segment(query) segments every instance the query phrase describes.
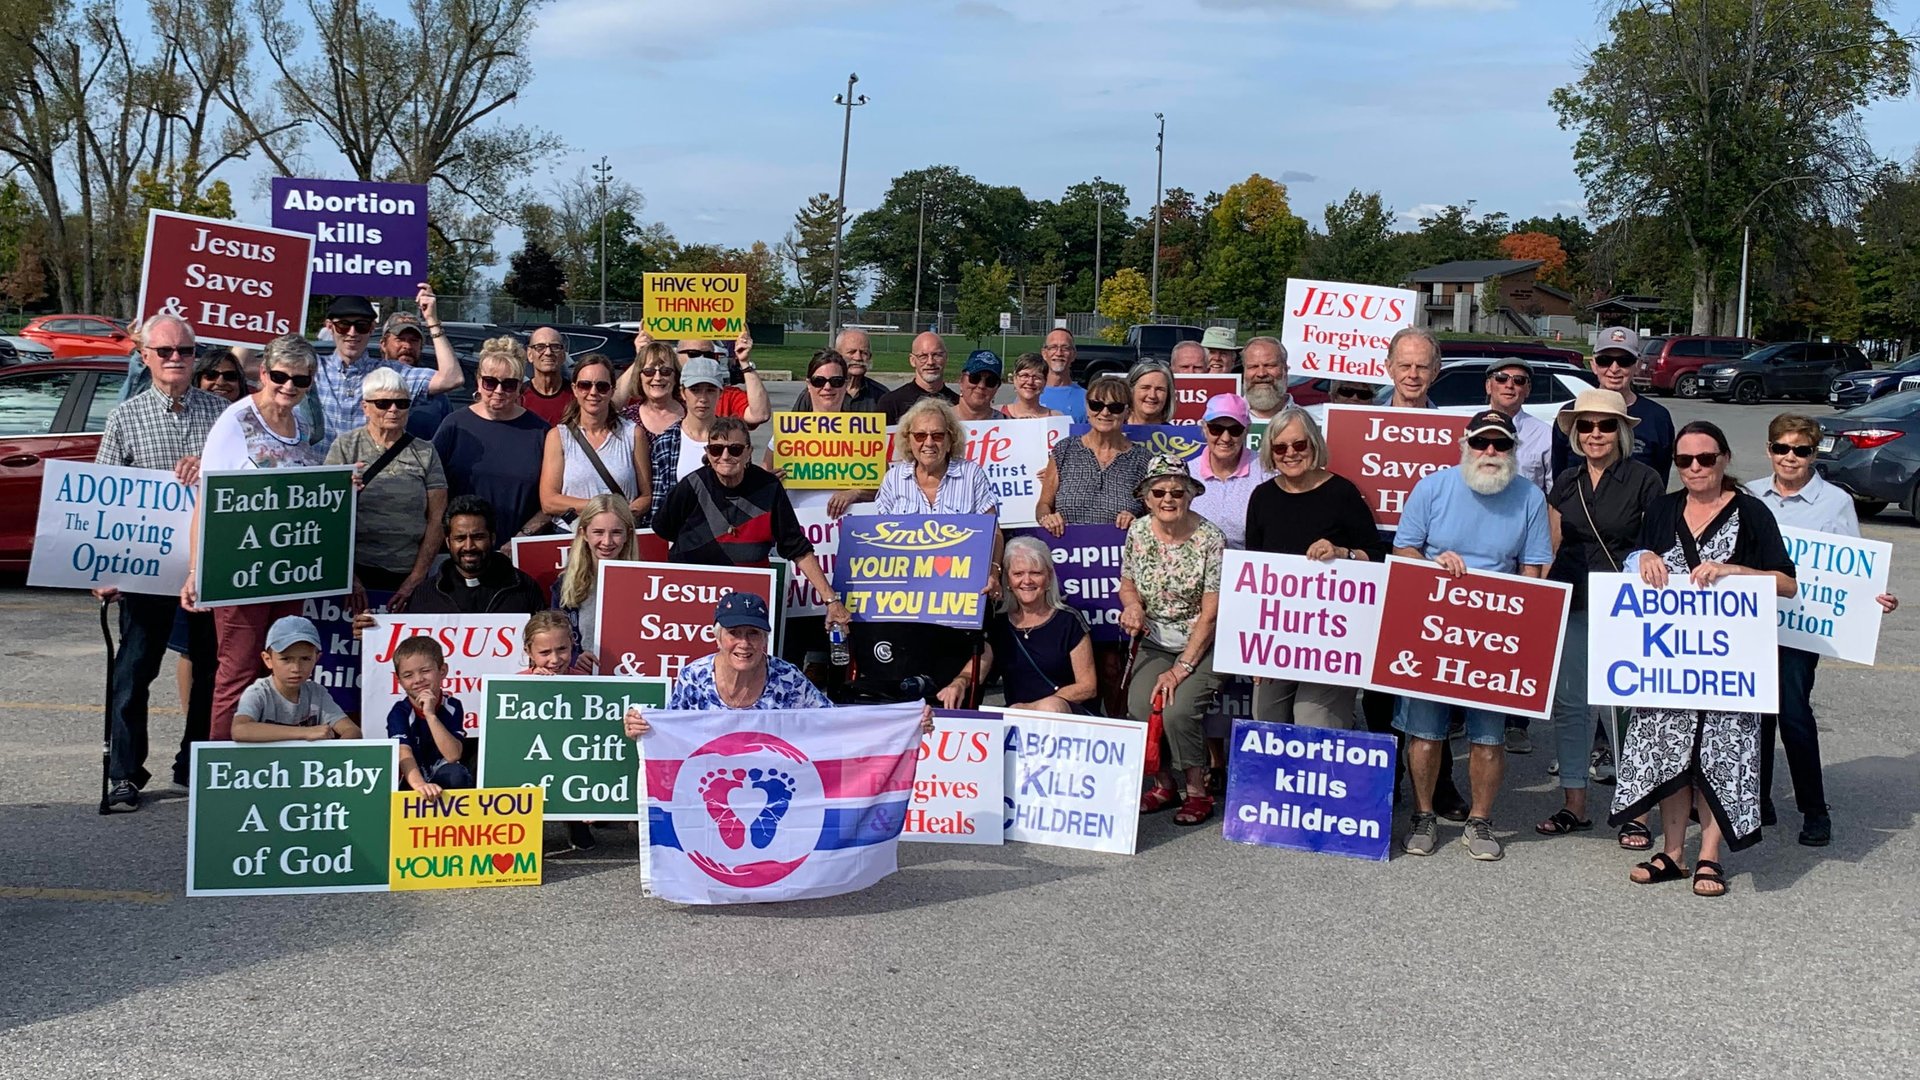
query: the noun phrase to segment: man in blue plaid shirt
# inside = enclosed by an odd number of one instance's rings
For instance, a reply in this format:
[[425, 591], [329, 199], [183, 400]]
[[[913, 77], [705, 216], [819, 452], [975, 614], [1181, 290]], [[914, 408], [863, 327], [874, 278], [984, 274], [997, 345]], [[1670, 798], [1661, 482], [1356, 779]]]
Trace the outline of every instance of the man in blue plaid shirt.
[[[416, 299], [420, 314], [396, 313], [386, 323], [382, 353], [399, 354], [376, 358], [368, 356], [376, 313], [365, 296], [335, 296], [325, 316], [336, 346], [332, 358], [323, 358], [316, 368], [313, 394], [323, 413], [325, 431], [318, 445], [323, 452], [336, 437], [364, 424], [361, 389], [366, 375], [381, 367], [395, 371], [403, 379], [416, 403], [463, 385], [463, 377], [458, 358], [438, 319], [436, 298], [427, 284], [421, 282]], [[436, 368], [432, 370], [412, 366], [411, 359], [417, 356], [421, 322], [433, 336]], [[399, 340], [410, 334], [416, 339], [412, 343]]]

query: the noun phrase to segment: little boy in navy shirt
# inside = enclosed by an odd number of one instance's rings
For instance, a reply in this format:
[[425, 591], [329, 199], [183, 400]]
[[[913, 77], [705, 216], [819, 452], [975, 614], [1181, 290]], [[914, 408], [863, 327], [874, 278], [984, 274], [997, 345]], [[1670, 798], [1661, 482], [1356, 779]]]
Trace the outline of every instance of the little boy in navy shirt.
[[387, 718], [387, 734], [399, 743], [399, 773], [413, 790], [428, 798], [437, 798], [443, 789], [473, 788], [475, 779], [461, 760], [464, 744], [464, 710], [457, 699], [446, 696], [443, 689], [447, 668], [442, 647], [434, 638], [418, 635], [403, 640], [395, 649], [393, 659], [396, 679], [408, 698], [394, 705]]

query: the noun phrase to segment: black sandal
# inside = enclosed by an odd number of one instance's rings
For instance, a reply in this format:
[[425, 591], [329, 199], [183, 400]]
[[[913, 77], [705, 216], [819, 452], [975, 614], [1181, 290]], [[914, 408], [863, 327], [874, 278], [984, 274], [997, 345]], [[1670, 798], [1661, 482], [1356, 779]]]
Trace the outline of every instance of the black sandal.
[[1578, 818], [1568, 809], [1562, 808], [1545, 821], [1538, 823], [1535, 827], [1537, 833], [1548, 836], [1557, 836], [1575, 832], [1592, 830], [1594, 822], [1590, 819], [1584, 820]]
[[1664, 852], [1658, 852], [1651, 859], [1635, 865], [1634, 869], [1647, 871], [1648, 876], [1644, 880], [1630, 876], [1630, 881], [1636, 884], [1649, 885], [1678, 880], [1687, 876], [1688, 872]]
[[[1693, 876], [1693, 891], [1696, 896], [1709, 897], [1725, 896], [1727, 890], [1727, 883], [1723, 873], [1723, 868], [1716, 862], [1709, 860], [1698, 860]], [[1702, 891], [1701, 886], [1703, 882], [1717, 884], [1719, 889], [1713, 891]]]
[[1644, 851], [1653, 847], [1653, 837], [1647, 826], [1637, 821], [1629, 821], [1618, 829], [1617, 843], [1620, 848], [1631, 851]]

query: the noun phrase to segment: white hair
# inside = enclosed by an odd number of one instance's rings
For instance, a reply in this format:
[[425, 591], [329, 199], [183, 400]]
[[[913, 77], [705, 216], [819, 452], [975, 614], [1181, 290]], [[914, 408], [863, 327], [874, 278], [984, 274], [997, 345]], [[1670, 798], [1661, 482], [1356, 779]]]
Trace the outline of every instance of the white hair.
[[197, 338], [192, 327], [182, 316], [163, 312], [151, 316], [141, 323], [136, 332], [137, 339], [144, 345], [150, 338], [151, 333], [161, 325], [175, 325], [186, 335], [189, 344], [197, 343]]
[[384, 367], [374, 369], [365, 377], [362, 384], [362, 400], [383, 400], [398, 397], [410, 398], [411, 394], [404, 380], [397, 371]]
[[[1046, 573], [1046, 584], [1043, 591], [1043, 602], [1049, 609], [1068, 610], [1067, 605], [1062, 600], [1051, 549], [1044, 541], [1032, 535], [1021, 535], [1007, 540], [1003, 549], [1003, 570], [1010, 575], [1015, 558], [1030, 559]], [[1010, 613], [1019, 609], [1019, 602], [1010, 588], [1003, 590], [1001, 608], [1004, 613]]]

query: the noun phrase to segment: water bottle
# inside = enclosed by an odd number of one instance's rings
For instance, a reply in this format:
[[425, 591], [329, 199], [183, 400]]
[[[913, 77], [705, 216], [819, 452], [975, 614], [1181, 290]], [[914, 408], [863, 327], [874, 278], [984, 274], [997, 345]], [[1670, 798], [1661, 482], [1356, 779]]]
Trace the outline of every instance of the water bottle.
[[851, 656], [846, 640], [844, 628], [839, 624], [829, 624], [830, 660], [832, 666], [845, 668], [850, 664]]

